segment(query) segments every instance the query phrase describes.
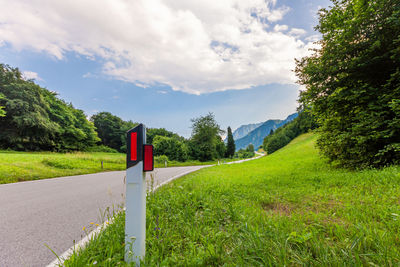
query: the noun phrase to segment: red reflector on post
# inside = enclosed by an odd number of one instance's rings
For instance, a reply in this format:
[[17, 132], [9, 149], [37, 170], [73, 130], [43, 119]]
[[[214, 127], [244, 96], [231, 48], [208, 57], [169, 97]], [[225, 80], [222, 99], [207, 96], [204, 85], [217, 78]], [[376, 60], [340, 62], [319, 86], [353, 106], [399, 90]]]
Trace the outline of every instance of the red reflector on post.
[[152, 145], [144, 145], [143, 148], [144, 148], [143, 150], [144, 156], [143, 171], [153, 171], [154, 167], [153, 147]]
[[137, 132], [132, 132], [131, 135], [131, 149], [130, 153], [131, 159], [129, 160], [133, 161], [136, 161], [137, 159]]

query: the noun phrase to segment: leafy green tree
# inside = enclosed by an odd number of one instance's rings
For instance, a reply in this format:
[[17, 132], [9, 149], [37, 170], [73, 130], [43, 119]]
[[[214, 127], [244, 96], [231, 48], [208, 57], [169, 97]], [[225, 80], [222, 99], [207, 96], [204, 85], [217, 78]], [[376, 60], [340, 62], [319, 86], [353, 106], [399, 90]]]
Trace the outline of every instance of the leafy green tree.
[[205, 161], [212, 160], [218, 157], [217, 148], [217, 139], [216, 137], [223, 133], [216, 121], [213, 114], [210, 113], [205, 116], [202, 116], [198, 118], [192, 119], [192, 133], [189, 145], [190, 153], [192, 158], [197, 159], [201, 161]]
[[[0, 106], [0, 117], [4, 117], [6, 113], [4, 110], [4, 106]], [[3, 98], [4, 100], [4, 95], [0, 94], [0, 102]]]
[[123, 128], [124, 124], [123, 120], [117, 116], [114, 115], [109, 112], [99, 112], [91, 117], [91, 121], [93, 122], [97, 132], [102, 144], [104, 145], [120, 151], [122, 145], [122, 136], [126, 133]]
[[229, 127], [228, 126], [227, 133], [227, 143], [226, 152], [225, 156], [228, 158], [232, 158], [234, 156], [236, 148], [235, 149], [235, 144], [231, 128]]
[[224, 158], [226, 153], [226, 148], [225, 144], [222, 139], [221, 136], [217, 135], [216, 138], [216, 157], [219, 159]]
[[249, 144], [246, 149], [248, 152], [254, 152], [254, 145], [253, 144]]
[[161, 136], [157, 135], [153, 140], [154, 152], [155, 156], [160, 156], [164, 155], [168, 157], [168, 159], [172, 160], [181, 161], [186, 161], [187, 157], [187, 153], [188, 149], [184, 143], [176, 139], [171, 137]]
[[319, 43], [320, 48], [314, 50], [314, 54], [297, 61], [296, 73], [299, 79], [299, 83], [305, 85], [306, 90], [300, 93], [300, 101], [303, 106], [310, 106], [318, 122], [321, 126], [318, 145], [323, 154], [327, 156], [330, 160], [342, 166], [353, 167], [383, 166], [400, 162], [400, 128], [399, 124], [400, 74], [400, 2], [396, 0], [377, 0], [373, 1], [359, 0], [351, 0], [341, 1], [335, 0], [330, 10], [322, 9], [319, 13], [319, 25], [315, 28], [322, 33], [322, 39]]
[[94, 145], [99, 140], [95, 131], [94, 125], [87, 120], [83, 111], [76, 109], [71, 105], [58, 98], [56, 94], [38, 86], [32, 81], [25, 81], [22, 77], [21, 72], [16, 68], [12, 68], [7, 65], [0, 64], [0, 93], [6, 96], [1, 100], [1, 104], [4, 105], [7, 116], [0, 118], [0, 146], [3, 148], [9, 148], [19, 150], [54, 150], [58, 151], [75, 150], [83, 150]]
[[185, 139], [177, 134], [167, 130], [164, 128], [148, 128], [146, 134], [146, 142], [149, 144], [153, 144], [153, 139], [157, 136], [162, 136], [174, 138], [179, 141], [184, 142], [185, 140]]

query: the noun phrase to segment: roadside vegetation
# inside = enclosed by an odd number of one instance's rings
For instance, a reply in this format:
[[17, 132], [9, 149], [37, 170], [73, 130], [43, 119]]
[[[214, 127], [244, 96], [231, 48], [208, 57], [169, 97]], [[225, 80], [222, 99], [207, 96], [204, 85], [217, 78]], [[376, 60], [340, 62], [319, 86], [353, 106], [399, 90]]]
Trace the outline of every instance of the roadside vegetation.
[[[349, 265], [395, 266], [400, 263], [400, 244], [398, 237], [400, 226], [400, 208], [398, 204], [400, 192], [400, 166], [394, 166], [381, 169], [355, 171], [333, 168], [323, 159], [321, 159], [315, 146], [317, 136], [309, 133], [299, 136], [284, 148], [266, 157], [240, 164], [216, 166], [198, 171], [163, 187], [147, 197], [147, 233], [145, 266], [204, 266], [227, 265], [255, 266], [312, 265], [316, 266]], [[116, 222], [108, 228], [85, 249], [66, 262], [65, 266], [80, 266], [95, 264], [106, 266], [123, 265], [124, 213], [116, 217]]]
[[[88, 119], [85, 113], [59, 98], [57, 93], [41, 87], [32, 80], [26, 80], [19, 69], [0, 63], [0, 183], [8, 183], [56, 177], [125, 169], [126, 132], [139, 124], [130, 120], [126, 121], [108, 112], [99, 112]], [[147, 138], [146, 143], [154, 145], [155, 167], [168, 167], [202, 165], [209, 165], [221, 163], [248, 157], [251, 153], [234, 155], [234, 142], [232, 138], [226, 146], [221, 137], [224, 132], [217, 123], [213, 114], [209, 114], [192, 119], [192, 134], [190, 138], [185, 138], [163, 128], [147, 128]]]
[[0, 151], [0, 184], [42, 179], [47, 178], [93, 173], [105, 171], [123, 170], [126, 166], [124, 154], [115, 153], [85, 152], [63, 153], [41, 152], [27, 152], [5, 151]]
[[234, 157], [239, 158], [251, 158], [255, 156], [255, 150], [253, 145], [251, 144], [249, 144], [246, 149], [241, 149], [236, 152], [235, 151]]
[[334, 165], [349, 168], [360, 168], [381, 167], [400, 163], [400, 4], [399, 0], [378, 0], [374, 1], [354, 0], [346, 1], [333, 1], [330, 10], [325, 9], [319, 10], [319, 24], [316, 28], [322, 35], [319, 48], [314, 50], [313, 54], [298, 61], [296, 71], [300, 83], [306, 88], [300, 95], [300, 102], [303, 107], [311, 107], [311, 111], [319, 125], [319, 138], [317, 143], [320, 150]]
[[[54, 152], [29, 152], [7, 151], [0, 151], [0, 184], [19, 182], [24, 181], [35, 180], [65, 176], [77, 175], [101, 172], [106, 171], [121, 171], [126, 169], [126, 155], [121, 153], [87, 152], [56, 153]], [[217, 165], [219, 160], [205, 161], [204, 162], [193, 160], [189, 160], [184, 162], [176, 161], [171, 161], [164, 157], [155, 157], [155, 168], [206, 165]], [[237, 157], [230, 159], [221, 159], [219, 162], [221, 163], [239, 160]]]

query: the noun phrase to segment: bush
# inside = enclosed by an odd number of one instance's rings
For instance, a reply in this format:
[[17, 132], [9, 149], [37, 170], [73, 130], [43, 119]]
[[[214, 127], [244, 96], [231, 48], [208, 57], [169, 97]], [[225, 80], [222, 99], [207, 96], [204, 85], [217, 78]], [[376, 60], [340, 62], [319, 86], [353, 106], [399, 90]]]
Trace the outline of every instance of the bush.
[[242, 158], [241, 159], [251, 158], [255, 155], [254, 151], [250, 151], [246, 149], [247, 150], [241, 149], [239, 151], [235, 152], [235, 158], [240, 158], [238, 159]]
[[115, 149], [111, 148], [107, 146], [101, 145], [97, 145], [99, 146], [94, 146], [90, 147], [85, 150], [87, 152], [97, 152], [114, 153], [120, 153]]
[[166, 162], [168, 163], [169, 161], [168, 157], [166, 155], [162, 155], [160, 156], [155, 156], [154, 158], [154, 162], [157, 164], [164, 164]]

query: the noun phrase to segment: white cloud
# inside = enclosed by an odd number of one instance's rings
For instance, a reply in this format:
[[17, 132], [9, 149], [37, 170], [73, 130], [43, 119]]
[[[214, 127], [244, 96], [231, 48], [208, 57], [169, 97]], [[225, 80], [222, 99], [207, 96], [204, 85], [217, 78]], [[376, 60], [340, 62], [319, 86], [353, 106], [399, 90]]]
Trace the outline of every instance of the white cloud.
[[277, 7], [277, 0], [205, 0], [201, 1], [175, 0], [138, 0], [134, 1], [116, 0], [74, 0], [64, 1], [42, 0], [22, 0], [16, 1], [0, 0], [0, 43], [8, 43], [17, 50], [28, 49], [49, 54], [58, 60], [62, 60], [67, 52], [75, 52], [93, 60], [98, 59], [103, 63], [103, 72], [114, 78], [134, 83], [139, 86], [146, 87], [156, 84], [166, 84], [177, 90], [195, 94], [232, 89], [243, 89], [259, 85], [274, 83], [292, 83], [296, 80], [293, 73], [294, 65], [294, 58], [308, 54], [309, 43], [305, 43], [297, 38], [306, 32], [301, 29], [291, 29], [288, 34], [283, 33], [283, 24], [280, 30], [269, 30], [270, 23], [280, 21], [289, 10], [286, 6]]
[[35, 80], [40, 81], [43, 79], [39, 77], [38, 73], [31, 71], [23, 71], [22, 74], [24, 79], [26, 80], [30, 80], [34, 79]]
[[299, 36], [301, 36], [307, 33], [306, 32], [304, 29], [296, 28], [292, 28], [289, 32], [290, 35]]
[[282, 25], [276, 24], [274, 27], [274, 31], [287, 31], [289, 27], [287, 26], [289, 25]]
[[311, 42], [315, 42], [321, 40], [321, 35], [319, 34], [315, 34], [310, 36], [309, 36], [305, 38], [305, 40]]

